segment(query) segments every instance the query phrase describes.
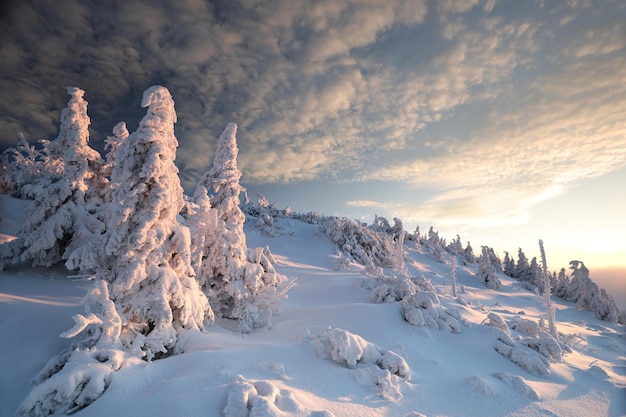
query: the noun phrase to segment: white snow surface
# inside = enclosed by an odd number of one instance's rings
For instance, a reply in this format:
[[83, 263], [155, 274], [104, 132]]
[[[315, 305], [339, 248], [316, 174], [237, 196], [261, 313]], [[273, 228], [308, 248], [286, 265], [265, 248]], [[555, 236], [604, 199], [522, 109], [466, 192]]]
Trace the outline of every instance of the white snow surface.
[[[453, 298], [449, 267], [407, 242], [405, 265], [410, 276], [425, 276], [435, 286], [442, 309], [459, 312], [464, 324], [460, 333], [409, 324], [402, 317], [400, 302], [373, 303], [367, 277], [363, 267], [355, 264], [336, 272], [337, 252], [330, 238], [319, 231], [318, 226], [282, 218], [283, 233], [271, 239], [259, 231], [252, 221], [245, 224], [246, 239], [252, 248], [269, 246], [276, 260], [275, 269], [289, 278], [297, 277], [297, 284], [283, 301], [270, 329], [259, 329], [249, 334], [240, 334], [231, 320], [219, 319], [203, 333], [191, 330], [184, 334], [184, 353], [147, 363], [139, 361], [114, 372], [108, 389], [95, 402], [73, 415], [77, 417], [142, 416], [190, 416], [260, 417], [279, 416], [333, 417], [375, 416], [626, 416], [626, 328], [596, 319], [591, 312], [576, 310], [573, 304], [554, 298], [557, 331], [572, 352], [564, 352], [560, 362], [546, 359], [549, 375], [530, 373], [494, 349], [507, 343], [529, 356], [540, 357], [529, 347], [528, 338], [537, 336], [536, 324], [545, 312], [540, 298], [500, 272], [501, 290], [490, 290], [474, 276], [479, 265], [459, 265], [455, 273], [458, 298]], [[71, 277], [62, 266], [47, 268], [11, 267], [0, 273], [0, 417], [13, 416], [31, 388], [31, 381], [50, 359], [72, 343], [58, 336], [73, 327], [72, 315], [85, 312], [80, 302], [91, 283], [83, 277]], [[22, 223], [28, 203], [0, 194], [0, 242], [10, 239]], [[496, 314], [508, 324], [510, 335], [491, 324]], [[385, 270], [385, 275], [392, 276], [395, 271]]]

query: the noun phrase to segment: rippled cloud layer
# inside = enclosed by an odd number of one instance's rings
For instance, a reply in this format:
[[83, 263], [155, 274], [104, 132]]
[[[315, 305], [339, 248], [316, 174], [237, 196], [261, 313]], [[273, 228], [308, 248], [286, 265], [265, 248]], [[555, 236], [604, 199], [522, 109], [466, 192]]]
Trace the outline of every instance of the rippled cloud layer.
[[163, 84], [173, 93], [179, 118], [177, 130], [180, 146], [177, 162], [187, 183], [192, 184], [210, 163], [218, 135], [230, 120], [239, 123], [240, 167], [247, 183], [258, 184], [316, 181], [349, 182], [386, 181], [439, 191], [418, 205], [408, 201], [346, 201], [347, 205], [392, 211], [409, 218], [432, 219], [450, 224], [524, 222], [528, 207], [559, 194], [581, 179], [601, 175], [626, 165], [626, 4], [620, 1], [508, 2], [493, 0], [442, 1], [412, 0], [268, 0], [96, 1], [43, 0], [15, 2], [6, 8], [0, 32], [0, 147], [14, 146], [17, 132], [24, 132], [30, 140], [57, 135], [59, 111], [65, 106], [64, 86], [73, 84], [85, 90], [92, 122], [92, 144], [98, 149], [117, 121], [126, 120], [132, 130], [144, 111], [138, 107], [142, 91], [152, 84]]

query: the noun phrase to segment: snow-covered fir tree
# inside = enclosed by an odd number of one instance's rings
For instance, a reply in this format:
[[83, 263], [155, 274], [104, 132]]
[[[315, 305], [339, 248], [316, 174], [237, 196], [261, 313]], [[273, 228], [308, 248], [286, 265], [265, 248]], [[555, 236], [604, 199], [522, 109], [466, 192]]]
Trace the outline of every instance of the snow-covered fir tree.
[[97, 278], [107, 282], [111, 298], [122, 317], [121, 341], [125, 348], [136, 351], [148, 359], [158, 355], [166, 355], [176, 351], [181, 329], [202, 329], [204, 324], [213, 320], [213, 314], [207, 299], [197, 283], [191, 263], [189, 229], [178, 224], [177, 216], [183, 207], [183, 192], [174, 161], [178, 142], [174, 134], [176, 115], [172, 98], [168, 90], [160, 86], [152, 86], [143, 93], [142, 107], [149, 107], [137, 130], [122, 142], [116, 150], [111, 177], [114, 188], [111, 197], [109, 220], [102, 244], [103, 254], [94, 267]]
[[31, 261], [33, 265], [50, 266], [64, 259], [68, 261], [67, 266], [71, 269], [80, 268], [84, 258], [92, 255], [85, 252], [86, 244], [96, 235], [102, 233], [104, 226], [94, 214], [100, 209], [105, 181], [100, 174], [102, 160], [99, 154], [88, 145], [89, 135], [88, 128], [90, 120], [87, 114], [87, 102], [83, 99], [84, 91], [75, 87], [68, 87], [67, 90], [71, 97], [66, 108], [61, 113], [60, 133], [56, 139], [48, 144], [47, 149], [53, 159], [62, 160], [62, 172], [45, 181], [45, 186], [37, 193], [32, 210], [15, 239], [2, 247], [2, 258], [7, 262], [22, 262]]
[[463, 253], [463, 248], [460, 236], [457, 234], [455, 239], [452, 240], [448, 246], [447, 249], [448, 252], [455, 255], [459, 255]]
[[508, 252], [505, 251], [505, 257], [503, 261], [503, 272], [507, 275], [511, 277], [513, 277], [515, 273], [515, 263], [513, 259]]
[[[275, 271], [271, 254], [267, 248], [247, 248], [246, 239], [243, 228], [245, 217], [239, 206], [240, 202], [239, 195], [244, 190], [239, 181], [242, 175], [237, 166], [238, 148], [236, 142], [237, 125], [231, 122], [220, 136], [212, 167], [200, 180], [194, 197], [199, 204], [199, 209], [192, 218], [192, 222], [216, 223], [216, 228], [207, 227], [205, 235], [195, 234], [193, 243], [198, 279], [205, 292], [222, 317], [238, 320], [241, 332], [250, 332], [255, 329], [271, 325], [271, 317], [276, 312], [279, 298], [283, 296], [290, 286], [285, 277]], [[193, 219], [198, 216], [204, 220]]]
[[536, 257], [533, 257], [529, 265], [529, 273], [525, 276], [521, 276], [519, 279], [526, 282], [526, 286], [530, 289], [534, 289], [536, 288], [542, 290], [542, 275], [541, 268]]
[[569, 301], [574, 302], [578, 308], [594, 312], [597, 318], [617, 323], [621, 320], [619, 312], [612, 297], [608, 296], [605, 290], [598, 287], [590, 278], [590, 274], [588, 268], [580, 261], [574, 260], [570, 262], [570, 268], [572, 272], [571, 280], [564, 298]]
[[556, 284], [554, 289], [554, 293], [556, 297], [562, 298], [566, 298], [569, 285], [569, 278], [566, 273], [566, 269], [562, 267], [556, 279]]
[[527, 280], [528, 276], [530, 272], [530, 266], [527, 258], [525, 254], [520, 247], [518, 250], [518, 260], [515, 267], [514, 273], [512, 277], [522, 281]]
[[487, 288], [499, 290], [502, 286], [502, 284], [498, 277], [496, 268], [493, 264], [492, 258], [490, 254], [493, 250], [486, 246], [482, 246], [482, 254], [479, 260], [478, 270], [475, 276], [479, 278], [484, 284]]
[[476, 258], [474, 254], [473, 249], [470, 242], [468, 240], [466, 248], [464, 249], [463, 256], [468, 263], [474, 263], [476, 262]]

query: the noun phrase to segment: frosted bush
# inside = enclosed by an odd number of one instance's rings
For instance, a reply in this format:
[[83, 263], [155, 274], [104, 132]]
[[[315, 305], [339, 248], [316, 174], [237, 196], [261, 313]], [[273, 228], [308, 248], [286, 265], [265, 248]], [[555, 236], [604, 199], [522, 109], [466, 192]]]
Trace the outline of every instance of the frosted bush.
[[517, 318], [511, 326], [511, 329], [519, 332], [524, 334], [528, 336], [536, 337], [540, 335], [541, 330], [539, 326], [536, 322], [526, 319], [521, 318]]
[[375, 267], [393, 267], [397, 261], [397, 249], [393, 239], [393, 235], [380, 231], [375, 231], [376, 227], [372, 228], [357, 222], [342, 218], [332, 217], [325, 220], [320, 226], [320, 230], [330, 236], [339, 249], [356, 262], [362, 265], [367, 266], [371, 264]]
[[533, 400], [539, 400], [540, 397], [536, 390], [527, 383], [524, 378], [516, 375], [512, 375], [505, 372], [498, 372], [493, 374], [493, 376], [507, 383], [516, 390], [523, 395]]
[[440, 305], [438, 297], [435, 293], [422, 291], [402, 300], [401, 309], [403, 318], [410, 324], [416, 326], [425, 326], [437, 330], [447, 330], [453, 333], [462, 333], [462, 324], [455, 316], [459, 313], [452, 313]]
[[500, 354], [530, 373], [545, 377], [549, 376], [550, 372], [549, 368], [550, 364], [549, 360], [535, 351], [522, 344], [517, 344], [505, 333], [501, 330], [496, 328], [496, 339], [494, 343], [494, 349]]
[[387, 349], [369, 342], [358, 335], [349, 332], [339, 328], [331, 328], [324, 331], [317, 336], [316, 341], [318, 355], [323, 358], [329, 358], [336, 362], [344, 365], [350, 368], [354, 368], [360, 363], [365, 363], [374, 364], [406, 380], [410, 379], [410, 368], [404, 359], [397, 354]]
[[110, 299], [107, 284], [102, 281], [96, 281], [83, 300], [86, 307], [86, 315], [78, 314], [73, 316], [75, 326], [60, 336], [70, 338], [82, 335], [82, 339], [74, 342], [72, 346], [60, 354], [52, 358], [33, 380], [34, 386], [19, 408], [19, 414], [25, 416], [45, 416], [58, 412], [71, 414], [87, 406], [101, 396], [110, 384], [113, 372], [119, 370], [132, 357], [121, 345], [120, 338], [122, 323], [114, 304]]
[[511, 332], [505, 320], [499, 315], [490, 311], [487, 316], [481, 324], [483, 324], [501, 329], [503, 331], [510, 336]]
[[272, 381], [254, 380], [247, 379], [241, 375], [237, 375], [236, 379], [231, 385], [228, 395], [226, 405], [223, 410], [224, 417], [279, 417], [283, 416], [306, 417], [333, 417], [333, 414], [327, 411], [314, 411], [305, 407], [291, 390], [280, 389]]
[[552, 362], [562, 362], [563, 350], [559, 342], [550, 335], [544, 332], [540, 337], [532, 338], [527, 338], [520, 341], [520, 343], [534, 350]]

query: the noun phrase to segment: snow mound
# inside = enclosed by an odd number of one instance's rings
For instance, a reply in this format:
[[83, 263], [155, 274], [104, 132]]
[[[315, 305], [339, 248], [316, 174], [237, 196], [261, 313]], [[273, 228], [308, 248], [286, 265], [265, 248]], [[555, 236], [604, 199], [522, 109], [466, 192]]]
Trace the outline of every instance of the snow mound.
[[498, 372], [493, 374], [493, 376], [505, 382], [510, 386], [525, 396], [533, 400], [539, 400], [540, 397], [536, 390], [529, 385], [523, 377], [518, 376], [509, 374], [505, 372]]
[[327, 411], [314, 411], [307, 408], [299, 401], [297, 397], [292, 391], [285, 389], [281, 389], [270, 381], [262, 380], [251, 380], [247, 379], [241, 375], [237, 375], [229, 391], [228, 396], [227, 403], [223, 411], [225, 417], [334, 417], [333, 414]]

